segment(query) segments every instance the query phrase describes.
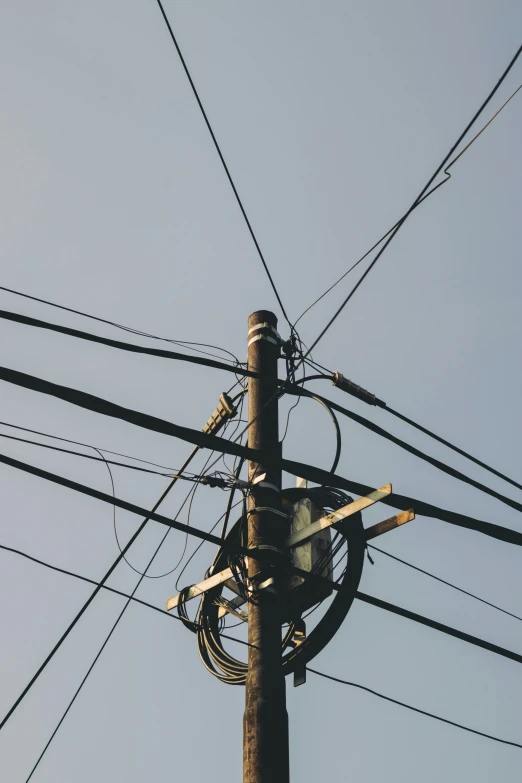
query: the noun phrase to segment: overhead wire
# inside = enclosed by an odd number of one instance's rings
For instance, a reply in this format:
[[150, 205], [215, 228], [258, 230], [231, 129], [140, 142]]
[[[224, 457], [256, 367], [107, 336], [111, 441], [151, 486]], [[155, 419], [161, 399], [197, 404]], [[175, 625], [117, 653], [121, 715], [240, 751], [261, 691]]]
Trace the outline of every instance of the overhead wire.
[[521, 617], [466, 590], [448, 581], [413, 564], [374, 545], [367, 544], [368, 548], [376, 551], [383, 555], [396, 561], [439, 582], [472, 598], [515, 619], [522, 621]]
[[[446, 174], [446, 179], [437, 184], [416, 203], [415, 209], [444, 184], [446, 184], [451, 177], [449, 170], [480, 136], [522, 88], [522, 83], [502, 105], [499, 109], [453, 160], [448, 165], [444, 170], [444, 174]], [[400, 223], [401, 218], [362, 256], [325, 291], [305, 309], [294, 323], [294, 327], [311, 309], [329, 293], [352, 271], [378, 247]]]
[[[44, 392], [94, 411], [125, 420], [154, 431], [180, 438], [196, 445], [262, 463], [264, 455], [259, 451], [222, 438], [124, 408], [97, 397], [4, 368], [0, 368], [0, 377], [22, 386]], [[522, 545], [522, 534], [517, 531], [451, 511], [396, 492], [382, 500], [383, 504], [404, 510], [414, 508], [415, 512], [428, 517], [432, 517], [517, 545]], [[273, 455], [273, 463], [290, 473], [322, 485], [327, 485], [364, 495], [374, 491], [372, 487], [307, 464]], [[5, 455], [0, 455], [0, 462], [107, 502], [114, 502], [133, 513], [142, 513], [143, 509], [119, 499], [114, 500], [104, 493]], [[328, 400], [331, 409], [345, 411], [342, 407]], [[184, 526], [169, 521], [163, 523], [185, 530]]]
[[161, 0], [157, 0], [157, 4], [161, 13], [195, 98], [220, 160], [241, 212], [255, 247], [278, 303], [281, 310], [289, 326], [293, 331], [293, 326], [288, 316], [255, 234], [232, 177], [199, 95], [187, 65], [180, 48], [172, 27], [162, 4]]
[[[0, 549], [19, 555], [39, 565], [77, 579], [94, 585], [98, 584], [96, 581], [62, 568], [53, 565], [30, 555], [22, 551], [0, 544]], [[132, 599], [132, 601], [145, 607], [177, 621], [181, 621], [178, 616], [161, 608], [104, 584], [103, 589], [123, 597]], [[222, 633], [221, 636], [229, 640], [245, 646], [254, 646], [248, 642]], [[321, 676], [325, 676], [334, 680], [338, 679], [307, 667], [310, 672]], [[449, 721], [450, 725], [468, 730], [466, 726]], [[368, 690], [375, 695], [380, 695], [365, 686], [354, 685], [364, 690]], [[427, 712], [422, 712], [428, 717], [433, 717], [438, 720], [439, 717]], [[408, 708], [411, 706], [398, 701], [399, 705]], [[340, 680], [343, 685], [348, 681]], [[485, 736], [490, 738], [490, 734]]]
[[6, 422], [0, 420], [0, 425], [31, 433], [56, 440], [81, 446], [88, 448], [95, 449], [104, 453], [122, 457], [154, 466], [162, 468], [171, 472], [176, 472], [173, 468], [122, 453], [109, 450], [105, 448], [93, 446], [94, 445], [69, 439], [55, 435]]
[[[4, 726], [30, 690], [76, 625], [123, 558], [129, 550], [147, 524], [151, 517], [158, 516], [155, 512], [175, 484], [177, 479], [173, 478], [158, 500], [154, 505], [152, 511], [148, 512], [119, 555], [112, 564], [102, 579], [80, 609], [44, 660], [0, 722], [0, 731]], [[189, 456], [182, 467], [181, 472], [185, 469], [198, 451], [197, 446]]]
[[311, 397], [324, 403], [331, 408], [361, 425], [383, 438], [399, 446], [413, 455], [427, 462], [441, 471], [485, 493], [516, 510], [522, 513], [522, 504], [468, 476], [437, 459], [428, 455], [405, 441], [393, 435], [383, 428], [360, 415], [322, 396], [301, 388], [297, 385], [293, 387], [287, 386], [287, 392], [291, 394], [302, 394], [307, 397]]
[[[372, 403], [396, 417], [462, 456], [483, 468], [487, 471], [509, 483], [517, 488], [522, 490], [522, 484], [516, 481], [465, 451], [404, 415], [393, 409], [386, 403], [368, 392], [362, 390], [365, 394], [364, 401], [368, 402], [368, 397], [373, 399]], [[320, 374], [309, 376], [305, 380], [306, 382], [323, 379], [333, 382], [335, 381], [334, 373], [325, 374]], [[297, 380], [296, 384], [302, 384], [303, 380]], [[359, 399], [364, 399], [357, 394], [353, 394]]]
[[504, 744], [520, 748], [522, 748], [522, 744], [500, 738], [477, 730], [459, 723], [455, 722], [432, 713], [413, 706], [401, 701], [385, 695], [375, 690], [361, 684], [349, 681], [330, 675], [307, 666], [307, 671], [324, 678], [362, 690], [380, 698], [407, 709], [460, 729], [485, 738]]
[[234, 363], [227, 363], [213, 359], [192, 356], [173, 351], [147, 347], [99, 336], [91, 333], [42, 320], [9, 311], [0, 310], [0, 319], [36, 328], [54, 332], [82, 340], [106, 346], [123, 351], [190, 363], [222, 370], [241, 376], [256, 376], [256, 374], [246, 369], [242, 365], [236, 357]]
[[149, 561], [144, 573], [140, 577], [120, 612], [96, 655], [65, 710], [27, 778], [26, 783], [30, 780], [39, 765], [79, 694], [117, 627], [125, 612], [135, 595], [145, 576], [146, 572], [153, 562], [156, 556], [160, 550], [170, 531], [168, 528]]
[[522, 51], [522, 46], [520, 46], [499, 80], [473, 117], [429, 180], [408, 210], [391, 232], [384, 244], [349, 293], [308, 350], [307, 355], [313, 350], [335, 321], [368, 275], [409, 216], [419, 203], [452, 156], [480, 115], [492, 99], [515, 64]]
[[[173, 477], [173, 473], [166, 473], [137, 466], [106, 459], [101, 450], [94, 446], [89, 447], [100, 453], [100, 457], [97, 457], [79, 452], [14, 436], [9, 435], [5, 433], [0, 433], [0, 437], [19, 442], [83, 458], [91, 460], [104, 462], [107, 466], [111, 465], [169, 478]], [[184, 475], [175, 472], [176, 478], [198, 484], [203, 476], [195, 474], [191, 475]]]
[[[0, 290], [62, 310], [105, 324], [136, 335], [177, 345], [188, 346], [201, 346], [215, 349], [227, 354], [232, 357], [232, 361], [241, 364], [236, 356], [228, 350], [218, 346], [190, 341], [183, 341], [162, 337], [130, 327], [72, 308], [18, 291], [4, 286], [0, 286]], [[194, 347], [189, 349], [199, 353], [213, 356], [218, 359], [222, 359], [222, 357], [202, 351]]]

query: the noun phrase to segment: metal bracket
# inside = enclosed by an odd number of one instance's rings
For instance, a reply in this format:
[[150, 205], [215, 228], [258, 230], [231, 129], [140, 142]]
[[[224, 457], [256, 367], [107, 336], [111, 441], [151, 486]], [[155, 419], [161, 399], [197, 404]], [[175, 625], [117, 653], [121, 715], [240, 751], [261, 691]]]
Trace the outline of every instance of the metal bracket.
[[406, 523], [415, 519], [415, 514], [412, 508], [402, 512], [387, 519], [370, 527], [365, 530], [365, 537], [367, 541], [392, 530]]
[[[199, 583], [192, 586], [187, 590], [183, 600], [187, 601], [190, 600], [225, 582], [233, 577], [232, 569], [228, 568], [213, 575]], [[179, 603], [180, 593], [167, 600], [166, 609], [169, 611], [177, 607]]]
[[235, 603], [237, 602], [237, 598], [230, 601], [222, 596], [217, 596], [213, 603], [217, 604], [220, 607], [218, 611], [218, 617], [223, 617], [226, 613], [230, 613], [239, 619], [244, 622], [248, 622], [248, 615], [238, 607], [242, 604]]
[[375, 503], [392, 493], [392, 485], [388, 484], [371, 493], [367, 497], [363, 497], [322, 518], [289, 536], [284, 545], [289, 548], [293, 547], [317, 533], [321, 530], [325, 529]]
[[[295, 624], [295, 629], [293, 639], [294, 644], [296, 648], [298, 647], [306, 641], [306, 628], [304, 620], [300, 619]], [[294, 688], [306, 683], [306, 664], [298, 665], [294, 671]]]

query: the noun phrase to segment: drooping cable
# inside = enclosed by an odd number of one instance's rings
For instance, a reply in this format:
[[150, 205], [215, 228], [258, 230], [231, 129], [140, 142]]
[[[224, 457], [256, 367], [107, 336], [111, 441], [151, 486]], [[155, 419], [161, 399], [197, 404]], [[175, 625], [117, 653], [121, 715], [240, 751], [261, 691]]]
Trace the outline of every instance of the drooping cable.
[[[160, 472], [158, 471], [107, 459], [103, 456], [103, 452], [94, 446], [89, 447], [100, 453], [99, 457], [75, 451], [14, 436], [8, 435], [5, 433], [0, 433], [0, 437], [19, 442], [71, 455], [99, 462], [104, 462], [107, 466], [112, 465], [150, 474], [166, 477], [173, 477], [171, 473]], [[202, 477], [196, 474], [188, 475], [183, 475], [176, 471], [175, 474], [177, 479], [198, 483]]]
[[306, 355], [310, 354], [338, 317], [375, 265], [409, 216], [419, 203], [452, 156], [482, 112], [492, 99], [516, 62], [522, 51], [521, 45], [515, 55], [493, 89], [487, 97], [436, 170], [408, 210], [400, 220], [363, 274], [315, 340], [312, 344]]
[[376, 551], [433, 579], [474, 599], [517, 620], [522, 621], [522, 617], [521, 617], [498, 606], [476, 595], [421, 568], [415, 565], [373, 545], [368, 544], [368, 548]]
[[159, 467], [172, 473], [176, 472], [173, 468], [122, 453], [109, 450], [105, 448], [98, 447], [59, 436], [51, 434], [6, 422], [0, 420], [0, 425], [31, 433], [56, 440], [97, 450], [107, 454], [111, 454], [117, 456], [151, 465], [155, 467]]
[[314, 380], [324, 379], [333, 382], [336, 386], [371, 405], [375, 405], [410, 425], [420, 431], [491, 473], [509, 483], [517, 488], [522, 490], [522, 484], [516, 481], [443, 438], [392, 408], [386, 403], [378, 398], [373, 394], [363, 389], [347, 379], [343, 379], [343, 381], [340, 385], [338, 381], [339, 374], [332, 373], [309, 376], [303, 380], [296, 380], [297, 385]]
[[460, 729], [491, 740], [504, 744], [513, 746], [518, 748], [522, 748], [522, 744], [500, 738], [474, 729], [413, 706], [406, 703], [385, 695], [366, 686], [338, 678], [307, 666], [307, 671], [319, 676], [341, 684], [347, 685], [367, 692], [373, 695], [407, 709], [447, 724]]
[[[496, 524], [476, 519], [470, 516], [439, 507], [427, 502], [394, 492], [381, 500], [381, 504], [402, 510], [414, 509], [417, 514], [438, 519], [491, 537], [512, 544], [522, 546], [522, 533]], [[156, 423], [155, 429], [181, 438], [197, 445], [211, 446], [217, 451], [243, 457], [262, 465], [263, 452], [231, 442], [218, 436], [209, 435], [141, 414], [147, 420], [151, 420]], [[284, 459], [274, 455], [273, 464], [292, 474], [316, 483], [339, 488], [362, 496], [374, 491], [374, 487], [350, 480], [316, 467], [292, 460]], [[105, 493], [16, 459], [0, 454], [0, 462], [33, 475], [95, 498], [104, 502], [113, 503], [124, 509], [137, 514], [147, 513], [143, 508], [117, 498], [113, 498]], [[185, 532], [187, 526], [154, 513], [150, 518]], [[217, 537], [209, 537], [196, 529], [193, 534], [199, 537], [219, 543]], [[92, 401], [98, 399], [90, 395], [86, 395]]]
[[9, 288], [4, 286], [0, 286], [0, 290], [34, 301], [90, 319], [136, 335], [190, 348], [189, 349], [199, 353], [208, 355], [218, 359], [224, 358], [203, 351], [192, 346], [208, 347], [220, 351], [231, 356], [233, 362], [240, 365], [239, 359], [232, 353], [226, 349], [216, 346], [208, 344], [189, 341], [176, 340], [162, 337], [130, 327], [65, 306]]
[[[415, 204], [414, 210], [452, 177], [449, 170], [458, 160], [471, 146], [495, 119], [516, 94], [522, 89], [521, 84], [502, 105], [500, 108], [482, 128], [465, 147], [445, 168], [446, 179], [436, 185]], [[326, 290], [305, 309], [294, 323], [294, 327], [311, 309], [329, 293], [352, 271], [376, 249], [398, 226], [402, 219], [402, 217], [361, 257]]]
[[[31, 679], [0, 722], [0, 731], [15, 711], [71, 632], [123, 558], [123, 555], [127, 553], [147, 524], [150, 518], [154, 515], [157, 509], [178, 480], [174, 477], [153, 507], [152, 511], [147, 514], [116, 559], [66, 629]], [[190, 462], [199, 449], [196, 447], [189, 456], [182, 467], [181, 472]]]
[[355, 421], [371, 431], [399, 446], [413, 455], [425, 461], [445, 473], [489, 495], [516, 510], [522, 513], [522, 504], [492, 489], [435, 458], [430, 456], [403, 440], [397, 437], [360, 415], [324, 397], [300, 388], [297, 384], [295, 387], [287, 386], [287, 392], [293, 394], [301, 394], [324, 402], [332, 409]]
[[117, 627], [126, 610], [130, 604], [145, 577], [146, 572], [153, 562], [169, 533], [171, 529], [168, 529], [163, 536], [147, 565], [145, 572], [141, 575], [132, 592], [117, 617], [94, 659], [88, 669], [81, 682], [65, 710], [27, 778], [25, 783], [28, 783], [39, 765], [79, 694], [104, 650]]
[[[85, 582], [96, 585], [96, 581], [75, 573], [47, 563], [19, 550], [0, 544], [0, 548], [4, 550], [21, 556], [42, 566]], [[132, 598], [132, 601], [145, 607], [160, 613], [165, 616], [180, 622], [179, 617], [173, 613], [130, 595], [104, 584], [103, 589], [126, 598]], [[251, 646], [248, 642], [222, 633], [222, 637], [244, 646]], [[468, 731], [467, 727], [449, 721], [449, 724]], [[308, 670], [314, 673], [323, 676], [328, 676], [311, 669]], [[433, 716], [429, 713], [425, 712], [428, 717], [434, 717], [439, 720], [438, 716]], [[410, 706], [401, 702], [400, 705], [410, 708]], [[355, 686], [365, 689], [365, 686]], [[341, 683], [346, 684], [344, 680]]]
[[8, 320], [17, 323], [66, 335], [78, 339], [99, 344], [128, 352], [135, 353], [190, 363], [222, 370], [241, 376], [256, 377], [256, 374], [244, 368], [237, 358], [233, 364], [227, 364], [222, 361], [188, 355], [168, 350], [151, 348], [117, 340], [110, 339], [81, 330], [71, 328], [4, 310], [0, 310], [0, 319]]
[[502, 479], [517, 488], [522, 490], [522, 484], [512, 479], [506, 475], [480, 460], [419, 424], [390, 407], [386, 403], [384, 410], [437, 441], [491, 473]]
[[294, 329], [289, 319], [259, 244], [229, 170], [207, 115], [200, 98], [168, 18], [166, 14], [161, 0], [157, 0], [157, 3], [174, 45], [183, 68], [191, 87], [193, 93], [217, 152], [226, 175], [255, 246], [257, 252], [282, 312], [291, 329]]

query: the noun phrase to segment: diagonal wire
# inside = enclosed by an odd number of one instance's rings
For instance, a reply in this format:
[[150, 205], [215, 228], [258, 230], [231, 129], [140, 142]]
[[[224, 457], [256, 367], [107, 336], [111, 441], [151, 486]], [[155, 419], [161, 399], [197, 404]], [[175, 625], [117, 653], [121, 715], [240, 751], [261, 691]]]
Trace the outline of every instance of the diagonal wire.
[[457, 148], [465, 137], [480, 115], [492, 99], [511, 70], [522, 52], [521, 45], [504, 72], [493, 89], [487, 97], [436, 170], [408, 210], [400, 220], [380, 250], [332, 317], [312, 344], [301, 361], [308, 356], [335, 321], [377, 262], [411, 213], [418, 205], [423, 197], [430, 188], [435, 179], [444, 168]]
[[307, 671], [338, 683], [351, 686], [370, 693], [378, 697], [415, 712], [468, 732], [500, 743], [513, 746], [518, 748], [522, 748], [522, 744], [510, 741], [479, 731], [426, 711], [385, 695], [363, 685], [338, 678], [308, 667], [306, 667]]
[[376, 551], [427, 576], [458, 591], [507, 615], [522, 622], [522, 617], [516, 615], [490, 602], [431, 573], [373, 545], [367, 544], [368, 548]]
[[258, 254], [283, 314], [290, 327], [292, 326], [285, 309], [271, 274], [246, 212], [231, 175], [211, 125], [200, 98], [168, 18], [166, 14], [161, 0], [157, 0], [157, 3], [169, 32], [184, 70], [189, 82], [196, 100], [223, 167], [252, 239]]
[[78, 687], [63, 714], [27, 778], [26, 783], [31, 779], [49, 747], [83, 687], [94, 667], [104, 650], [117, 627], [126, 610], [134, 597], [145, 576], [146, 572], [149, 568], [154, 560], [170, 531], [169, 528], [165, 533], [150, 560], [145, 571], [140, 577], [133, 590], [124, 605], [112, 627]]
[[[451, 178], [449, 170], [472, 145], [494, 120], [522, 88], [522, 83], [511, 95], [483, 127], [471, 140], [457, 156], [452, 160], [444, 170], [446, 178], [431, 189], [417, 202], [414, 208], [416, 208]], [[305, 309], [294, 323], [294, 328], [301, 319], [320, 301], [329, 293], [374, 250], [385, 240], [394, 229], [396, 229], [401, 221], [399, 220], [361, 257], [345, 272], [325, 291]]]

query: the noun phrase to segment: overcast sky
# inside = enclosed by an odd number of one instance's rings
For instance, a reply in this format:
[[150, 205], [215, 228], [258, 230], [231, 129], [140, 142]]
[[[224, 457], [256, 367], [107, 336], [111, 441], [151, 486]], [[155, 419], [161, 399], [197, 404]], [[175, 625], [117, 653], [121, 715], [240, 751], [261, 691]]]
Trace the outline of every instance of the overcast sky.
[[[284, 336], [289, 334], [154, 0], [4, 2], [0, 11], [2, 285], [168, 338], [213, 343], [245, 359], [248, 314], [259, 308], [274, 309]], [[278, 288], [292, 320], [396, 222], [412, 202], [496, 82], [520, 44], [522, 9], [517, 0], [350, 0], [255, 2], [166, 1], [165, 6]], [[522, 372], [520, 362], [521, 92], [454, 168], [451, 181], [414, 213], [315, 352], [316, 360], [371, 390], [393, 407], [520, 481]], [[243, 689], [222, 685], [202, 668], [193, 635], [170, 618], [133, 604], [121, 623], [33, 778], [37, 783], [241, 780]], [[292, 779], [400, 783], [455, 781], [519, 783], [522, 751], [456, 730], [356, 690], [310, 676], [305, 687], [288, 687]], [[522, 743], [522, 670], [521, 665], [370, 606], [356, 603], [336, 637], [314, 663], [317, 668], [485, 732]], [[3, 321], [3, 364], [193, 428], [201, 428], [232, 379], [221, 371], [129, 354]], [[0, 471], [2, 506], [0, 543], [97, 580], [118, 554], [109, 506], [4, 466]], [[0, 711], [4, 715], [93, 589], [87, 585], [0, 550], [0, 585], [2, 625]], [[23, 783], [121, 608], [123, 598], [100, 594], [0, 735], [0, 767], [4, 781]], [[378, 545], [515, 613], [522, 614], [520, 551], [516, 547], [421, 516], [380, 541]], [[338, 473], [376, 487], [391, 481], [398, 492], [519, 530], [517, 511], [447, 476], [346, 419], [342, 422], [343, 450]], [[1, 382], [1, 420], [179, 468], [191, 446]], [[521, 653], [522, 636], [519, 622], [377, 554], [364, 568], [362, 590]], [[336, 441], [327, 415], [305, 400], [292, 416], [284, 454], [329, 469]], [[316, 388], [444, 461], [519, 501], [521, 493], [386, 414], [347, 397], [324, 382]], [[110, 493], [105, 466], [2, 439], [1, 451]], [[122, 332], [1, 291], [0, 307], [122, 340]], [[115, 469], [116, 495], [149, 508], [165, 488], [167, 479]], [[298, 324], [309, 345], [356, 280], [353, 273]], [[191, 523], [208, 531], [225, 508], [225, 494], [202, 487], [193, 505]], [[176, 574], [144, 583], [138, 595], [160, 607], [175, 593]], [[144, 567], [164, 531], [152, 523], [129, 555], [134, 565]], [[173, 567], [183, 551], [184, 536], [172, 532], [153, 567], [155, 575]], [[522, 59], [485, 112], [483, 124], [522, 81]], [[200, 579], [214, 556], [207, 544], [182, 577], [183, 585]], [[122, 564], [109, 584], [130, 592], [139, 577]], [[117, 520], [123, 542], [133, 533], [140, 519], [120, 511]], [[188, 488], [180, 483], [162, 509], [174, 516]], [[364, 515], [366, 525], [388, 516], [379, 508]]]

